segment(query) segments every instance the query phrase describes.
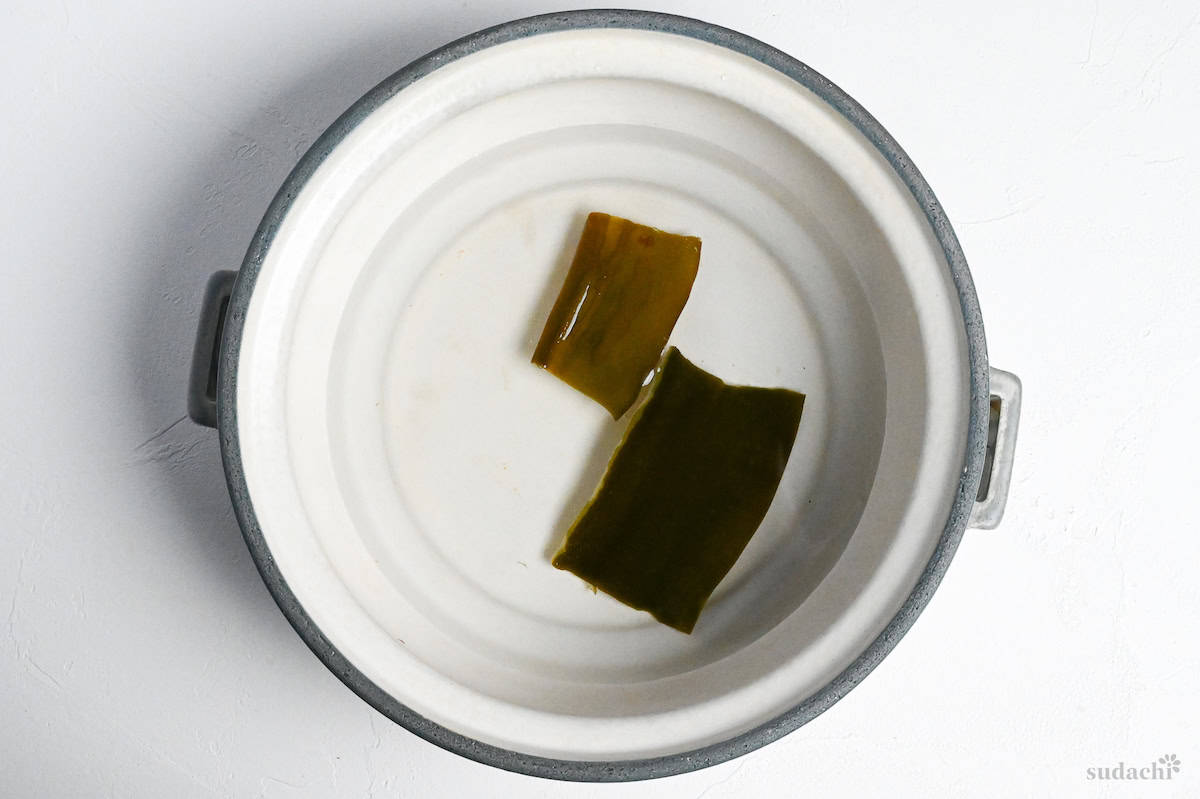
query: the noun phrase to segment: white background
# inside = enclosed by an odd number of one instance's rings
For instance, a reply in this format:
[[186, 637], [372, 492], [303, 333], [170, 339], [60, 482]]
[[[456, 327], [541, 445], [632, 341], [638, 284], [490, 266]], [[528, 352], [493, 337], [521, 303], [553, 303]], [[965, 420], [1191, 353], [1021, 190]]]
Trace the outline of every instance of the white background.
[[[973, 267], [993, 364], [1020, 374], [1026, 391], [1012, 495], [1000, 530], [969, 531], [934, 601], [890, 657], [845, 700], [801, 730], [744, 758], [694, 774], [627, 786], [566, 785], [509, 774], [441, 752], [378, 715], [335, 680], [290, 629], [257, 576], [229, 507], [214, 433], [181, 419], [197, 306], [209, 272], [236, 267], [273, 192], [313, 139], [360, 94], [417, 55], [479, 27], [562, 6], [517, 1], [302, 4], [278, 0], [165, 4], [8, 0], [0, 27], [0, 585], [0, 795], [7, 797], [632, 796], [1199, 796], [1200, 528], [1197, 524], [1200, 373], [1200, 90], [1200, 8], [1195, 1], [1146, 4], [1108, 0], [1033, 2], [663, 2], [656, 7], [734, 27], [786, 50], [833, 79], [875, 114], [907, 150], [942, 200]], [[1087, 780], [1088, 767], [1146, 763], [1172, 752], [1183, 762], [1172, 783], [1122, 784]]]

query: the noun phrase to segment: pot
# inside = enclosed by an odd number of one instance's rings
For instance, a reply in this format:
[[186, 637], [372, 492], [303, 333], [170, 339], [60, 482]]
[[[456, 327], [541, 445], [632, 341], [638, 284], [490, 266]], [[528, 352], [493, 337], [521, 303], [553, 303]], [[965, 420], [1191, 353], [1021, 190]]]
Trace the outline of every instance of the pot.
[[[213, 276], [203, 305], [189, 400], [191, 418], [218, 429], [229, 490], [248, 548], [282, 611], [315, 654], [352, 690], [386, 716], [439, 746], [479, 761], [526, 774], [573, 780], [641, 779], [688, 771], [736, 757], [798, 728], [844, 696], [890, 651], [929, 600], [967, 527], [995, 527], [1004, 509], [1019, 415], [1020, 383], [988, 365], [979, 309], [964, 255], [933, 192], [891, 136], [855, 101], [805, 64], [747, 36], [695, 20], [640, 11], [578, 11], [513, 21], [463, 38], [410, 64], [361, 98], [306, 153], [271, 204], [239, 270]], [[700, 275], [671, 339], [689, 358], [730, 382], [787, 386], [808, 394], [800, 431], [770, 512], [689, 636], [665, 627], [550, 567], [548, 557], [596, 484], [625, 424], [528, 362], [587, 213], [596, 209], [704, 239]]]

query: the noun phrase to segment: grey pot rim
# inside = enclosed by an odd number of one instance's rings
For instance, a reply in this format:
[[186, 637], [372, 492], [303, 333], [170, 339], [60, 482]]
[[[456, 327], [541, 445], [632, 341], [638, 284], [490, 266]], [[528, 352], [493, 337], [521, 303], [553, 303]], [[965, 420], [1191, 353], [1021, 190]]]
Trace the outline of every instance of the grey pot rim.
[[[315, 655], [348, 687], [380, 713], [429, 742], [471, 760], [521, 774], [558, 780], [607, 782], [660, 778], [719, 764], [773, 742], [817, 717], [861, 682], [899, 642], [931, 598], [950, 563], [965, 530], [982, 474], [986, 444], [989, 394], [988, 361], [981, 313], [965, 257], [947, 218], [929, 185], [889, 133], [860, 104], [823, 76], [787, 54], [742, 33], [691, 18], [649, 11], [596, 9], [546, 14], [506, 22], [461, 38], [409, 63], [363, 96], [324, 132], [297, 164], [272, 201], [246, 253], [229, 302], [218, 363], [217, 401], [219, 438], [225, 474], [237, 518], [258, 572], [286, 618]], [[956, 496], [939, 540], [913, 590], [891, 621], [857, 658], [823, 688], [781, 715], [727, 740], [689, 751], [644, 759], [607, 761], [565, 760], [522, 753], [481, 742], [436, 723], [405, 706], [361, 673], [328, 639], [299, 602], [276, 563], [259, 526], [243, 470], [238, 433], [236, 397], [239, 353], [247, 310], [259, 270], [282, 221], [298, 193], [329, 153], [369, 114], [403, 88], [456, 59], [494, 45], [539, 34], [586, 28], [640, 29], [696, 38], [747, 55], [787, 76], [818, 95], [856, 127], [888, 161], [920, 205], [942, 249], [958, 295], [968, 350], [970, 397], [966, 451]]]

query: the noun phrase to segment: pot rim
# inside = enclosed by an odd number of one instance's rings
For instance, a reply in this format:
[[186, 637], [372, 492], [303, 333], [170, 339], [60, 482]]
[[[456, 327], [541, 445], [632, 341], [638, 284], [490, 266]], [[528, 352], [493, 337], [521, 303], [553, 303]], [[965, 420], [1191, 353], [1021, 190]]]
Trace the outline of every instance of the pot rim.
[[[982, 317], [965, 257], [940, 203], [909, 157], [877, 120], [835, 84], [793, 57], [745, 34], [687, 17], [649, 11], [593, 9], [546, 14], [514, 20], [465, 36], [411, 62], [362, 96], [325, 131], [299, 161], [274, 197], [247, 251], [230, 297], [218, 363], [217, 404], [220, 445], [226, 478], [239, 524], [258, 571], [282, 612], [310, 649], [342, 682], [376, 710], [427, 741], [472, 760], [522, 774], [561, 780], [606, 782], [648, 779], [683, 773], [725, 762], [779, 739], [817, 717], [862, 681], [897, 644], [929, 601], [949, 565], [966, 528], [981, 477], [987, 440], [989, 373]], [[859, 130], [886, 159], [920, 205], [943, 252], [958, 296], [965, 329], [970, 377], [970, 405], [964, 462], [954, 501], [942, 533], [913, 590], [883, 630], [849, 666], [813, 695], [771, 720], [727, 740], [690, 751], [644, 759], [605, 761], [567, 760], [526, 754], [481, 742], [424, 718], [384, 691], [359, 670], [333, 645], [300, 604], [275, 562], [258, 523], [243, 470], [238, 432], [236, 399], [239, 354], [246, 314], [261, 265], [283, 220], [304, 185], [339, 143], [365, 118], [402, 89], [444, 65], [488, 47], [540, 34], [577, 29], [636, 29], [691, 37], [749, 56], [792, 79], [824, 100]]]

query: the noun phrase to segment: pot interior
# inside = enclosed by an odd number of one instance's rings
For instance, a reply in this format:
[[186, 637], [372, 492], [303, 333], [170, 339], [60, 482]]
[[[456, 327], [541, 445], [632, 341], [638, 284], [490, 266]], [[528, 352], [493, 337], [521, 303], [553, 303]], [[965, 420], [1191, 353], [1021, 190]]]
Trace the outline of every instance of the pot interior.
[[[964, 461], [969, 395], [966, 340], [955, 287], [925, 216], [890, 165], [856, 128], [811, 91], [750, 57], [694, 38], [642, 30], [594, 29], [547, 33], [490, 46], [440, 67], [379, 104], [337, 144], [294, 198], [262, 262], [247, 310], [237, 361], [238, 436], [250, 500], [275, 563], [307, 614], [341, 653], [385, 693], [446, 729], [517, 752], [574, 760], [620, 760], [670, 755], [728, 739], [784, 713], [829, 682], [864, 650], [907, 598], [943, 532]], [[798, 437], [770, 513], [687, 637], [551, 568], [549, 557], [595, 487], [630, 415], [614, 423], [605, 410], [529, 362], [589, 211], [603, 211], [704, 240], [699, 277], [670, 341], [691, 360], [729, 382], [793, 388], [808, 395]]]

